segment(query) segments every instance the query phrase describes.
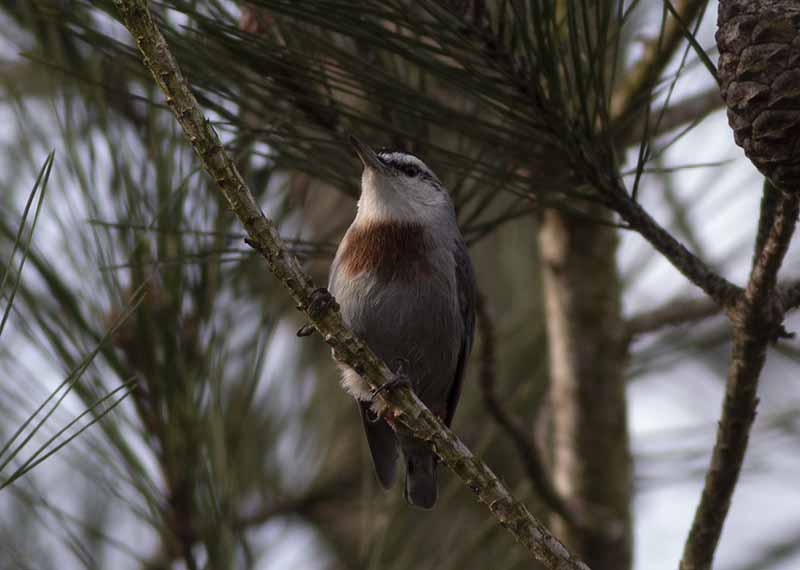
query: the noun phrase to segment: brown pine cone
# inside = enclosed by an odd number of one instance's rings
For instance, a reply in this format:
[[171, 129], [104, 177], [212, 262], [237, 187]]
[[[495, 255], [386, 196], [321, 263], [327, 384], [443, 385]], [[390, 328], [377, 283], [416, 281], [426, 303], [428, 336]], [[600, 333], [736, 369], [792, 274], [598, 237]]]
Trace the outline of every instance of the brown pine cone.
[[800, 192], [800, 0], [720, 0], [716, 38], [720, 54], [719, 69], [722, 96], [728, 108], [728, 118], [736, 142], [755, 165], [776, 186], [788, 192]]

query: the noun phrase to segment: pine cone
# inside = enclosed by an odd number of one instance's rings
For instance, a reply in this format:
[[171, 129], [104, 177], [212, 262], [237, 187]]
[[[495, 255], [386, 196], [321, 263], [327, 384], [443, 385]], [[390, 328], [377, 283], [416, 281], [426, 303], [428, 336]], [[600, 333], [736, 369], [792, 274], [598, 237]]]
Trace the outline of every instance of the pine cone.
[[728, 108], [728, 118], [736, 142], [755, 165], [774, 185], [786, 191], [800, 192], [800, 2], [796, 0], [720, 0], [716, 38], [720, 54], [719, 69], [722, 96]]

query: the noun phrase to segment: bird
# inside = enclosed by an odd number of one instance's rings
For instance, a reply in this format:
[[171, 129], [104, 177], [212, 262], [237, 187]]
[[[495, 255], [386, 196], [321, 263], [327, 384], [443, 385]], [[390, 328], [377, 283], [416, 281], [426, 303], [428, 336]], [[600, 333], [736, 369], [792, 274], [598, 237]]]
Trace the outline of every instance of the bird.
[[[476, 286], [474, 272], [467, 246], [459, 228], [452, 200], [440, 180], [417, 155], [399, 150], [376, 150], [352, 136], [351, 143], [363, 166], [360, 195], [355, 217], [341, 241], [331, 267], [328, 288], [338, 303], [344, 323], [385, 363], [396, 368], [422, 402], [447, 425], [451, 425], [461, 392], [467, 359], [472, 346], [475, 322]], [[356, 399], [378, 481], [384, 489], [392, 488], [396, 478], [396, 465], [401, 454], [405, 464], [404, 496], [410, 505], [424, 509], [433, 509], [437, 499], [437, 459], [428, 443], [396, 431], [392, 420], [379, 407], [374, 392], [355, 370], [340, 362], [343, 387]]]

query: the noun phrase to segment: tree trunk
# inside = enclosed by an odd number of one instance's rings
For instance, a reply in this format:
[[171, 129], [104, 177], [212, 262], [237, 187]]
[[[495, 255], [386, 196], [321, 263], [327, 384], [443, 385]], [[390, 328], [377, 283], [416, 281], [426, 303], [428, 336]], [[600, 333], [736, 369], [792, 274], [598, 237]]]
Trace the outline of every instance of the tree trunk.
[[[539, 239], [543, 269], [550, 366], [550, 389], [553, 423], [553, 470], [555, 486], [584, 522], [580, 529], [557, 522], [556, 533], [595, 570], [625, 570], [631, 568], [632, 548], [631, 517], [632, 477], [627, 422], [624, 374], [627, 352], [622, 341], [621, 288], [616, 266], [617, 237], [613, 228], [548, 210], [541, 221]], [[609, 216], [599, 209], [592, 214], [597, 218]]]

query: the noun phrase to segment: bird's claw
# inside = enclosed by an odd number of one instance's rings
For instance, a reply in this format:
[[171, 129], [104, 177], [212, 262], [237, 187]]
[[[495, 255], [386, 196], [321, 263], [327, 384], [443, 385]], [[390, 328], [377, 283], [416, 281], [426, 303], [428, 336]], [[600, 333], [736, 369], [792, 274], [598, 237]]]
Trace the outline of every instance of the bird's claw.
[[404, 387], [407, 388], [411, 388], [411, 384], [407, 376], [397, 376], [394, 378], [384, 383], [370, 391], [370, 396], [373, 400], [378, 396], [384, 393], [396, 390]]
[[334, 298], [327, 289], [323, 287], [316, 288], [311, 294], [309, 302], [306, 307], [306, 311], [312, 319], [319, 318], [323, 312], [332, 307], [338, 310], [339, 307]]
[[315, 332], [314, 326], [310, 324], [306, 324], [299, 329], [296, 334], [297, 337], [306, 337], [311, 335]]
[[408, 363], [406, 359], [399, 358], [395, 360], [395, 374], [394, 378], [371, 390], [370, 395], [373, 400], [381, 394], [403, 388], [412, 388], [409, 378], [405, 372], [405, 369]]
[[[320, 317], [327, 310], [332, 307], [337, 311], [339, 307], [334, 298], [326, 288], [321, 287], [316, 289], [310, 294], [310, 299], [305, 309], [309, 316], [315, 320]], [[306, 324], [297, 331], [297, 337], [303, 337], [310, 336], [315, 330], [313, 324]]]

